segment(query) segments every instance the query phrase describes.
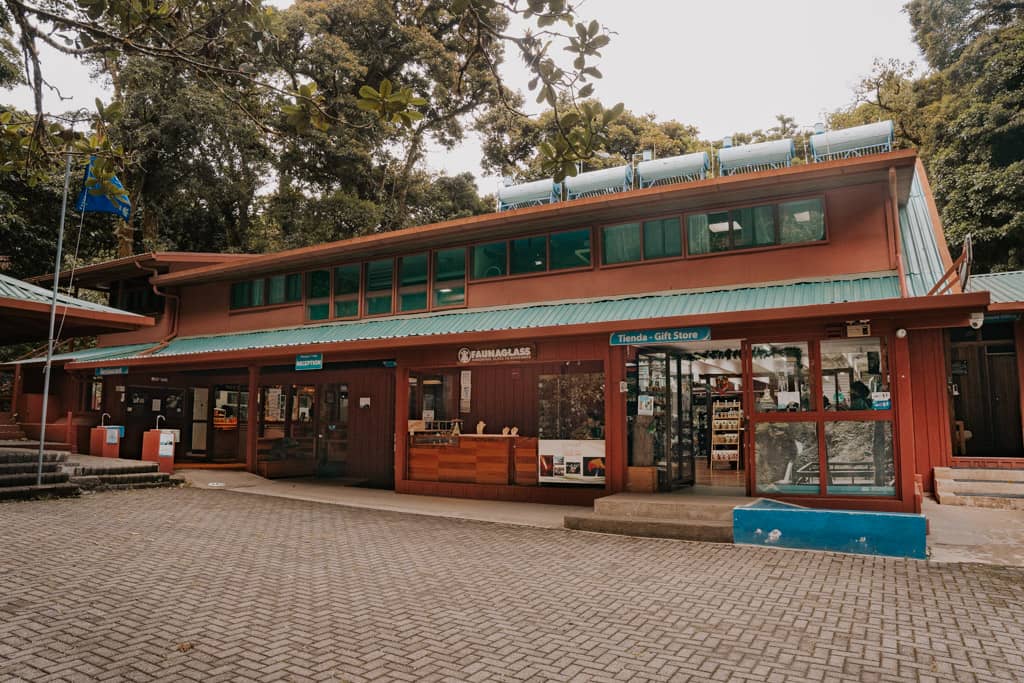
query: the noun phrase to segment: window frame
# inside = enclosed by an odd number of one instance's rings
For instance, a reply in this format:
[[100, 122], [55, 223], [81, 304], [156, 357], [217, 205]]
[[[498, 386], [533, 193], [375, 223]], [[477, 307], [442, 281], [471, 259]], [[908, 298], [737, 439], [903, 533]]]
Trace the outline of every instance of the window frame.
[[[453, 246], [433, 249], [429, 250], [428, 275], [428, 311], [457, 309], [467, 307], [468, 293], [468, 287], [470, 280], [471, 258], [471, 246]], [[438, 280], [436, 270], [438, 252], [459, 250], [463, 250], [463, 276], [461, 280]], [[463, 289], [463, 303], [440, 306], [435, 304], [438, 282], [443, 284], [460, 282]], [[508, 250], [506, 246], [506, 263], [508, 259]]]
[[[595, 224], [594, 231], [600, 238], [598, 258], [595, 263], [598, 270], [619, 268], [653, 263], [663, 263], [687, 258], [685, 219], [686, 214], [674, 212], [644, 217], [629, 220]], [[605, 228], [626, 225], [632, 223], [639, 223], [641, 259], [634, 261], [604, 264], [604, 249], [603, 232]], [[644, 224], [653, 221], [663, 221], [669, 219], [675, 219], [679, 221], [680, 244], [680, 255], [652, 258], [645, 258], [645, 245]]]
[[[808, 376], [812, 400], [810, 410], [796, 412], [756, 412], [753, 403], [756, 399], [752, 381], [744, 391], [744, 416], [747, 421], [746, 451], [754, 456], [748, 470], [748, 482], [751, 495], [768, 497], [803, 498], [838, 501], [854, 501], [875, 500], [885, 502], [901, 500], [901, 466], [893, 367], [894, 339], [890, 330], [880, 329], [870, 336], [880, 339], [887, 355], [885, 363], [890, 394], [890, 408], [883, 410], [825, 411], [824, 404], [821, 344], [831, 338], [818, 334], [773, 334], [752, 336], [743, 341], [743, 375], [753, 377], [753, 347], [760, 344], [779, 344], [805, 342], [808, 346]], [[889, 422], [891, 426], [891, 444], [895, 483], [893, 493], [884, 495], [835, 492], [829, 493], [828, 458], [825, 424], [832, 422]], [[757, 425], [763, 422], [806, 422], [815, 424], [818, 451], [819, 479], [817, 492], [763, 492], [758, 489], [756, 468], [758, 463], [755, 433]]]
[[[288, 271], [290, 272], [267, 275], [261, 277], [229, 282], [229, 305], [228, 309], [229, 315], [248, 312], [270, 310], [293, 306], [305, 306], [306, 296], [306, 286], [305, 279], [307, 271]], [[287, 298], [287, 278], [299, 276], [300, 296], [297, 300], [269, 303], [270, 285], [270, 280], [275, 277], [285, 277], [285, 292]], [[238, 284], [262, 282], [263, 304], [238, 307], [232, 306], [232, 289]]]
[[[363, 261], [361, 265], [362, 273], [361, 302], [360, 309], [362, 318], [378, 318], [392, 315], [396, 315], [398, 283], [398, 261], [400, 257], [394, 256]], [[387, 313], [370, 313], [368, 302], [371, 290], [369, 288], [369, 269], [371, 263], [391, 260], [391, 285], [390, 290], [382, 289], [374, 290], [374, 296], [383, 296], [384, 291], [390, 291], [391, 306]]]
[[[810, 246], [826, 245], [830, 242], [829, 215], [826, 192], [775, 197], [760, 203], [755, 201], [714, 206], [692, 211], [687, 211], [682, 214], [681, 227], [683, 234], [684, 259], [699, 259], [739, 253], [754, 253], [778, 249], [800, 248]], [[731, 224], [733, 212], [763, 206], [768, 203], [772, 204], [774, 221], [775, 243], [768, 245], [758, 245], [747, 247], [732, 247], [719, 251], [710, 251], [706, 253], [691, 253], [688, 225], [689, 217], [725, 212], [729, 212]], [[821, 240], [781, 243], [780, 206], [786, 203], [819, 198], [822, 204], [823, 236]], [[734, 230], [729, 229], [730, 246], [734, 241]]]

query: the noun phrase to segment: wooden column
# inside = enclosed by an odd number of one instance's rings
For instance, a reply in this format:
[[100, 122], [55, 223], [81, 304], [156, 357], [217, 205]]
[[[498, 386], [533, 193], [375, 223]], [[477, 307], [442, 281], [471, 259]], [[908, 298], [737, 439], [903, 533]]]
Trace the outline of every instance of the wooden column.
[[1015, 345], [1019, 387], [1019, 392], [1018, 396], [1021, 418], [1021, 425], [1022, 435], [1024, 435], [1024, 319], [1020, 319], [1015, 322], [1014, 327]]
[[19, 408], [18, 406], [22, 390], [22, 367], [20, 364], [15, 366], [12, 390], [11, 403], [11, 416], [14, 422], [20, 423], [24, 420], [24, 416], [19, 415], [17, 419], [13, 419], [15, 415], [19, 413]]
[[610, 492], [625, 491], [628, 460], [627, 422], [626, 409], [626, 395], [620, 392], [620, 382], [625, 381], [626, 346], [608, 346], [605, 355], [605, 436], [606, 458], [606, 490]]
[[896, 486], [903, 511], [914, 511], [914, 483], [916, 452], [916, 442], [914, 424], [913, 398], [911, 389], [909, 335], [915, 333], [911, 330], [905, 338], [895, 337], [893, 341], [893, 356], [891, 360], [893, 385], [891, 389], [894, 399], [895, 416], [894, 435], [894, 447], [898, 477]]
[[259, 402], [259, 366], [248, 366], [248, 408], [246, 438], [246, 471], [253, 473], [257, 473], [259, 418], [262, 407]]
[[394, 438], [394, 481], [396, 490], [400, 490], [400, 482], [407, 480], [408, 428], [409, 396], [409, 367], [399, 365], [394, 372], [395, 383]]

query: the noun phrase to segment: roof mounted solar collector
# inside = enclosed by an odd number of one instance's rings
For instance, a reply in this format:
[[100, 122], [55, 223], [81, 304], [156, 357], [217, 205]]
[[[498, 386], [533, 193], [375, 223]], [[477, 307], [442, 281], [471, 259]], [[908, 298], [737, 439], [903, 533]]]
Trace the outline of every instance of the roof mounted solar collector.
[[502, 187], [498, 191], [498, 212], [558, 202], [561, 200], [561, 185], [549, 179], [544, 179], [537, 181]]
[[815, 162], [843, 159], [892, 151], [894, 128], [892, 121], [888, 120], [870, 124], [839, 130], [820, 133], [810, 137], [810, 147]]
[[637, 164], [637, 174], [640, 188], [686, 182], [705, 179], [710, 168], [710, 158], [706, 152], [698, 152], [689, 154], [644, 161]]
[[722, 149], [718, 151], [720, 174], [724, 176], [789, 167], [795, 154], [795, 147], [792, 139], [782, 139]]
[[632, 165], [627, 165], [598, 170], [580, 174], [574, 177], [566, 177], [565, 183], [568, 200], [597, 196], [632, 190]]

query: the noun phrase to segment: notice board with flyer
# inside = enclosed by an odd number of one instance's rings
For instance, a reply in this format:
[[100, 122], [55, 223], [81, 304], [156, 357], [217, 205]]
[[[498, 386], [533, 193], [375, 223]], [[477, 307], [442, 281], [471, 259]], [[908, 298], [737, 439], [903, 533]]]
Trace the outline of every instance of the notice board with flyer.
[[538, 443], [538, 479], [541, 484], [604, 484], [606, 473], [605, 440], [587, 440], [550, 440], [540, 439]]

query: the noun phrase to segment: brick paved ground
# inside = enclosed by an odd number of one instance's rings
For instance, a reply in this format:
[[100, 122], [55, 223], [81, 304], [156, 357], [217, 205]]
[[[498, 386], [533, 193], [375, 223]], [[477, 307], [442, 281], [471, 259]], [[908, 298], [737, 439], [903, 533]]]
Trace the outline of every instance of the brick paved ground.
[[0, 680], [38, 679], [305, 680], [559, 680], [563, 681], [674, 680], [1021, 681], [1024, 677], [1024, 570], [917, 562], [606, 536], [413, 516], [230, 493], [184, 489], [103, 493], [77, 500], [0, 504]]

